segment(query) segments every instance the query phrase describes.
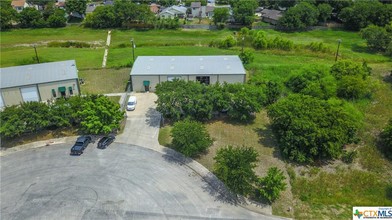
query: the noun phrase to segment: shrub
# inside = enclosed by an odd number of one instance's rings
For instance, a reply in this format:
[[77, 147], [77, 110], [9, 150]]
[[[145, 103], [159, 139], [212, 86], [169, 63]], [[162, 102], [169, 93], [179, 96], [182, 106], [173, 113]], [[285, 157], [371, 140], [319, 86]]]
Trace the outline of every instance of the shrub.
[[244, 51], [239, 54], [239, 58], [240, 58], [243, 64], [247, 64], [252, 63], [254, 59], [254, 55], [252, 51], [248, 49], [245, 49]]
[[257, 183], [256, 181], [257, 189], [257, 194], [260, 199], [265, 199], [269, 202], [271, 203], [275, 201], [275, 200], [279, 198], [281, 192], [286, 189], [286, 185], [285, 181], [286, 177], [282, 174], [284, 173], [276, 167], [270, 167], [266, 176], [262, 178], [258, 178]]
[[388, 124], [383, 130], [380, 134], [380, 139], [381, 143], [383, 146], [383, 150], [386, 156], [392, 159], [392, 119], [391, 119]]
[[227, 147], [219, 149], [215, 157], [214, 158], [215, 162], [214, 167], [214, 173], [221, 181], [225, 183], [227, 187], [235, 193], [243, 195], [247, 195], [251, 192], [253, 188], [253, 184], [256, 179], [256, 175], [253, 169], [256, 167], [257, 160], [258, 154], [253, 148], [249, 147], [237, 147], [227, 146]]
[[349, 164], [353, 162], [356, 157], [357, 159], [357, 155], [358, 157], [357, 151], [353, 150], [354, 151], [344, 151], [341, 158], [343, 162], [344, 162]]
[[322, 52], [324, 53], [331, 52], [330, 48], [325, 45], [321, 42], [317, 43], [318, 42], [311, 42], [310, 44], [306, 45], [306, 49], [307, 48], [312, 51], [317, 52]]
[[228, 36], [224, 39], [225, 40], [220, 41], [219, 46], [219, 48], [227, 48], [225, 49], [232, 47], [236, 45], [236, 43], [237, 43], [235, 38], [233, 37], [235, 36], [230, 35]]
[[318, 99], [310, 96], [293, 94], [277, 102], [269, 107], [268, 114], [272, 122], [272, 128], [278, 140], [279, 147], [281, 148], [282, 154], [292, 160], [299, 162], [312, 162], [316, 160], [338, 158], [342, 152], [342, 145], [355, 141], [355, 134], [360, 125], [361, 119], [359, 112], [342, 101], [327, 101]]
[[187, 120], [177, 122], [174, 124], [171, 135], [173, 138], [172, 142], [173, 148], [184, 154], [185, 156], [192, 157], [196, 156], [201, 153], [208, 149], [212, 144], [212, 141], [205, 127], [199, 122], [193, 121], [186, 119]]
[[91, 46], [90, 44], [85, 42], [71, 41], [59, 42], [61, 41], [53, 41], [48, 43], [48, 47], [63, 47], [67, 48], [71, 47], [80, 48], [90, 48]]

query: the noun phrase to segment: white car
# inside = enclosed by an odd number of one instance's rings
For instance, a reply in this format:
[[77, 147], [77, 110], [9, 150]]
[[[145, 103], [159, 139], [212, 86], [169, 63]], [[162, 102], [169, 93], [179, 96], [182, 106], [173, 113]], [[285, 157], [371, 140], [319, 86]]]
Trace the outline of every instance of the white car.
[[137, 104], [137, 100], [135, 96], [130, 96], [128, 100], [126, 109], [129, 111], [135, 110], [136, 104]]

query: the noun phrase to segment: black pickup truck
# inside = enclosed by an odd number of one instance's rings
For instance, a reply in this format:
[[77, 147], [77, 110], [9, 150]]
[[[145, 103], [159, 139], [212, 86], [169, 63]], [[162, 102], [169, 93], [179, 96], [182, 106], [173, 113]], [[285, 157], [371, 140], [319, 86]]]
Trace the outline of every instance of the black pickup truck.
[[91, 141], [91, 137], [87, 136], [85, 136], [77, 138], [76, 142], [72, 148], [71, 149], [71, 155], [80, 155], [82, 154], [84, 150]]

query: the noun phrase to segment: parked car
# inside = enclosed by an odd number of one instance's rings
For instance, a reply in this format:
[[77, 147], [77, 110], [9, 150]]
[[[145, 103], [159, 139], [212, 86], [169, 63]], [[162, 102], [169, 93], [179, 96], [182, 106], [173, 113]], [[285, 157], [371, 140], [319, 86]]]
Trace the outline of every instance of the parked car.
[[79, 155], [83, 154], [83, 152], [87, 146], [92, 140], [90, 136], [84, 136], [77, 138], [77, 139], [74, 145], [71, 149], [71, 155]]
[[115, 139], [115, 137], [113, 136], [105, 136], [103, 137], [102, 137], [98, 143], [98, 146], [96, 146], [100, 149], [104, 149], [110, 145]]
[[135, 96], [130, 96], [128, 100], [126, 109], [129, 111], [134, 110], [135, 110], [136, 104], [137, 104], [137, 100]]

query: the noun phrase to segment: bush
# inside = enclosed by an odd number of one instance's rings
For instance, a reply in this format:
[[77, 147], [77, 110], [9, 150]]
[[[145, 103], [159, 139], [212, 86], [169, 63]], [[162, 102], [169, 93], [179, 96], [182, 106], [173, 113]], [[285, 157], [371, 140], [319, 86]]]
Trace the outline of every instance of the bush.
[[331, 49], [325, 45], [321, 42], [317, 43], [318, 42], [311, 42], [310, 44], [306, 45], [306, 49], [307, 48], [312, 51], [317, 52], [322, 52], [324, 53], [331, 52]]
[[77, 48], [90, 48], [91, 46], [90, 44], [85, 42], [71, 41], [62, 42], [56, 41], [52, 41], [52, 42], [47, 43], [48, 47], [61, 47], [68, 48], [72, 47]]
[[310, 65], [302, 68], [298, 70], [294, 71], [289, 75], [289, 79], [284, 83], [288, 88], [294, 92], [303, 94], [308, 95], [322, 99], [328, 99], [336, 96], [337, 87], [337, 83], [333, 76], [329, 72], [328, 68], [321, 66]]
[[240, 58], [243, 64], [247, 64], [252, 63], [254, 59], [254, 55], [252, 51], [248, 49], [245, 49], [244, 51], [239, 54], [239, 58]]
[[350, 61], [339, 61], [331, 67], [331, 72], [334, 77], [338, 80], [338, 84], [337, 93], [339, 97], [347, 99], [358, 99], [370, 96], [371, 93], [370, 88], [370, 83], [368, 77], [371, 72], [371, 68], [369, 68], [365, 62], [361, 65], [357, 63]]
[[286, 177], [282, 174], [284, 173], [276, 167], [270, 167], [266, 176], [262, 178], [258, 178], [257, 183], [256, 181], [257, 189], [257, 194], [260, 199], [264, 199], [271, 203], [278, 199], [280, 195], [280, 193], [286, 189], [286, 185], [285, 181]]
[[228, 36], [224, 39], [225, 40], [220, 41], [219, 46], [219, 48], [225, 48], [225, 49], [235, 46], [237, 42], [235, 38], [233, 37], [235, 36], [230, 35]]
[[212, 141], [205, 127], [199, 122], [193, 121], [186, 119], [187, 120], [177, 122], [175, 123], [171, 132], [173, 148], [184, 154], [185, 156], [192, 157], [196, 156], [201, 153], [208, 149], [212, 144]]
[[351, 163], [355, 160], [354, 159], [358, 157], [357, 151], [353, 150], [355, 151], [344, 151], [341, 158], [343, 162], [350, 164]]
[[214, 172], [217, 177], [231, 190], [236, 194], [247, 195], [251, 192], [253, 188], [253, 184], [256, 179], [256, 175], [253, 169], [255, 168], [258, 161], [258, 154], [253, 148], [249, 147], [237, 147], [227, 146], [227, 147], [219, 149], [215, 157]]
[[162, 113], [164, 117], [170, 118], [176, 121], [185, 118], [189, 117], [196, 120], [207, 120], [212, 118], [214, 111], [228, 111], [229, 117], [236, 120], [247, 121], [253, 118], [253, 113], [260, 111], [261, 107], [265, 104], [266, 98], [262, 88], [252, 85], [239, 83], [235, 84], [217, 84], [209, 86], [192, 81], [175, 80], [160, 83], [156, 87], [156, 93], [158, 97], [157, 104], [157, 110]]
[[383, 130], [380, 134], [380, 139], [383, 149], [384, 152], [386, 156], [392, 159], [392, 119], [391, 119], [388, 124]]
[[321, 100], [310, 96], [293, 94], [277, 102], [269, 107], [268, 114], [272, 122], [272, 127], [277, 139], [283, 155], [291, 160], [299, 162], [312, 162], [317, 160], [338, 158], [342, 152], [342, 145], [352, 143], [355, 139], [355, 134], [360, 126], [361, 120], [360, 113], [345, 102], [332, 100], [330, 101]]
[[39, 102], [28, 102], [24, 103], [19, 106], [15, 106], [5, 107], [0, 117], [0, 136], [3, 138], [12, 138], [17, 137], [25, 133], [34, 133], [45, 129], [62, 128], [72, 126], [79, 126], [82, 131], [92, 134], [109, 133], [114, 129], [118, 128], [120, 120], [123, 118], [123, 112], [119, 110], [119, 105], [112, 102], [106, 97], [98, 95], [92, 95], [83, 97], [78, 96], [74, 96], [67, 99], [58, 99], [53, 103], [49, 105]]

